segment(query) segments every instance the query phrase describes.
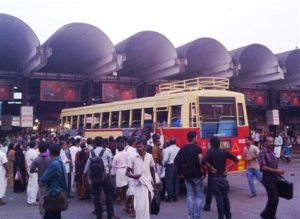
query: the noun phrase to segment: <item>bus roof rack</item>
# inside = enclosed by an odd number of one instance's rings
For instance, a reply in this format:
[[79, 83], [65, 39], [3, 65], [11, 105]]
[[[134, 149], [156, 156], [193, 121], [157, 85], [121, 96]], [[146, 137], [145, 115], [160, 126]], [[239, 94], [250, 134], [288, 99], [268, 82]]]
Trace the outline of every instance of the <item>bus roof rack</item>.
[[164, 83], [159, 85], [159, 90], [158, 94], [165, 94], [178, 93], [191, 91], [204, 90], [210, 89], [221, 90], [225, 90], [229, 89], [229, 79], [225, 78], [217, 77], [200, 77], [196, 78], [190, 79], [185, 80], [172, 82], [168, 83]]

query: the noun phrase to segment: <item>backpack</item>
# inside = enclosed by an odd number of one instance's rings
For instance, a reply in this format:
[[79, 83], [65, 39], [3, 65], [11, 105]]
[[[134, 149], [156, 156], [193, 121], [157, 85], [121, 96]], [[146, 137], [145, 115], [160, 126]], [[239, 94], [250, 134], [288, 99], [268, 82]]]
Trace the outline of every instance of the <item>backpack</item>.
[[96, 155], [94, 151], [92, 149], [91, 154], [89, 170], [89, 176], [92, 183], [99, 183], [104, 182], [107, 176], [106, 173], [106, 171], [104, 163], [102, 159], [102, 157], [105, 151], [105, 147], [104, 149], [102, 149], [98, 157]]

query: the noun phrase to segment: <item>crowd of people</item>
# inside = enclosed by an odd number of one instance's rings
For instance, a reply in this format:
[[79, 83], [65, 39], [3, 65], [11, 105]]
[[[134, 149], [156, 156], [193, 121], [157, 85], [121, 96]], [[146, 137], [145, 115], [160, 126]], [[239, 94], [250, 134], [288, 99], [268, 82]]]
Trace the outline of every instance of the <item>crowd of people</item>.
[[[68, 199], [76, 197], [80, 200], [91, 199], [94, 204], [94, 213], [97, 219], [102, 219], [103, 214], [106, 210], [108, 219], [119, 218], [114, 211], [114, 202], [123, 205], [126, 212], [137, 219], [149, 219], [151, 213], [155, 214], [159, 213], [159, 205], [161, 200], [168, 202], [177, 202], [179, 191], [180, 177], [184, 180], [187, 198], [188, 218], [193, 219], [200, 219], [202, 210], [209, 211], [213, 196], [216, 200], [219, 219], [232, 217], [230, 207], [229, 194], [229, 184], [226, 178], [228, 170], [238, 162], [238, 158], [226, 150], [220, 149], [220, 140], [217, 136], [210, 138], [210, 148], [205, 155], [196, 143], [196, 132], [187, 132], [187, 145], [178, 148], [175, 138], [164, 139], [163, 135], [156, 133], [138, 136], [134, 135], [129, 137], [120, 136], [115, 139], [111, 137], [105, 139], [101, 137], [85, 138], [80, 134], [74, 137], [43, 134], [16, 136], [11, 135], [1, 139], [0, 149], [0, 205], [6, 204], [3, 200], [7, 185], [12, 186], [15, 193], [27, 192], [27, 205], [38, 205], [42, 218], [51, 219], [61, 218], [61, 211], [66, 209], [53, 209], [48, 206], [48, 196], [55, 194], [58, 202], [68, 202], [59, 194], [64, 194]], [[278, 182], [278, 177], [284, 174], [283, 170], [279, 169], [276, 157], [276, 146], [280, 143], [278, 138], [267, 137], [264, 146], [260, 141], [258, 147], [256, 133], [246, 138], [243, 158], [247, 163], [246, 175], [249, 183], [250, 192], [249, 197], [256, 198], [256, 192], [253, 181], [254, 177], [263, 184], [267, 192], [268, 200], [266, 207], [261, 214], [261, 218], [270, 219], [275, 218], [279, 198], [276, 189]], [[204, 180], [207, 176], [207, 185], [206, 196], [204, 200]], [[233, 161], [228, 164], [227, 159]]]

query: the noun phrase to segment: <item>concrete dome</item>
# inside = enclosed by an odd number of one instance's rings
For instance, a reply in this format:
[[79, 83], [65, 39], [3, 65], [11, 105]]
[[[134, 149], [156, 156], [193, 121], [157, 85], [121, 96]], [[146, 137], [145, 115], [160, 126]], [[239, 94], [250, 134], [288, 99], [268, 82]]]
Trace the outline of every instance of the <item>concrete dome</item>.
[[177, 48], [178, 56], [187, 60], [187, 64], [185, 69], [184, 76], [181, 74], [183, 78], [188, 78], [204, 76], [229, 77], [233, 76], [232, 65], [232, 59], [228, 51], [221, 43], [214, 39], [208, 38], [200, 38], [195, 40]]
[[43, 45], [43, 46], [52, 48], [52, 56], [48, 59], [48, 63], [41, 71], [45, 72], [58, 73], [76, 74], [88, 76], [94, 75], [95, 76], [104, 75], [116, 70], [113, 68], [107, 71], [107, 69], [103, 70], [103, 68], [110, 64], [115, 62], [117, 58], [114, 47], [110, 39], [101, 30], [94, 26], [83, 23], [72, 23], [64, 26], [54, 33]]
[[36, 35], [30, 27], [25, 23], [21, 20], [13, 16], [5, 14], [0, 14], [0, 27], [1, 31], [0, 38], [0, 71], [6, 71], [23, 72], [30, 61], [35, 55], [40, 44], [39, 40]]
[[274, 55], [271, 50], [269, 50], [266, 46], [259, 44], [253, 44], [237, 49], [230, 51], [234, 64], [236, 68], [237, 77], [232, 80], [233, 84], [240, 86], [247, 85], [255, 84], [264, 83], [277, 80], [284, 78], [283, 72], [279, 65], [278, 61]]
[[180, 72], [180, 61], [176, 58], [178, 58], [176, 50], [170, 41], [166, 37], [159, 33], [151, 31], [144, 31], [136, 34], [130, 37], [119, 43], [115, 46], [117, 53], [124, 53], [126, 57], [126, 60], [123, 64], [123, 68], [118, 72], [122, 76], [130, 76], [139, 77], [146, 81], [152, 81], [156, 79], [164, 78], [178, 73]]

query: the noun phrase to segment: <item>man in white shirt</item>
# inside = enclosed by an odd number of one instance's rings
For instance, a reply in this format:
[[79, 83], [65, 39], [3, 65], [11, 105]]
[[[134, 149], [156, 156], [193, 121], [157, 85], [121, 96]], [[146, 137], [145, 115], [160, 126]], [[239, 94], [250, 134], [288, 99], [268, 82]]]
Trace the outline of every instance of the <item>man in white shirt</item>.
[[274, 140], [274, 151], [276, 158], [278, 158], [279, 159], [281, 155], [281, 148], [283, 144], [283, 140], [281, 136], [280, 137], [280, 133], [277, 133], [277, 135]]
[[6, 190], [7, 184], [8, 172], [7, 163], [8, 161], [5, 153], [2, 153], [4, 152], [0, 150], [0, 206], [3, 205], [5, 205], [5, 201], [4, 203], [3, 200]]
[[105, 196], [106, 204], [107, 218], [111, 219], [119, 217], [114, 216], [113, 197], [113, 186], [111, 182], [109, 174], [111, 169], [112, 157], [108, 150], [102, 147], [103, 141], [104, 140], [100, 137], [96, 137], [94, 141], [95, 145], [96, 148], [90, 152], [90, 155], [85, 167], [84, 172], [84, 174], [89, 176], [89, 172], [90, 168], [91, 158], [97, 157], [101, 157], [102, 160], [105, 168], [106, 174], [106, 179], [102, 182], [93, 182], [90, 177], [89, 180], [92, 185], [92, 191], [94, 199], [94, 205], [95, 211], [97, 218], [102, 218], [102, 212], [101, 193], [102, 189], [103, 191]]
[[177, 171], [176, 167], [174, 163], [174, 160], [178, 153], [180, 149], [176, 144], [176, 140], [174, 138], [169, 141], [169, 145], [164, 151], [164, 152], [162, 164], [166, 167], [165, 174], [166, 189], [168, 197], [167, 196], [167, 201], [171, 201], [172, 199], [175, 203], [177, 201], [178, 189], [178, 182]]
[[30, 205], [38, 205], [37, 201], [38, 189], [39, 188], [38, 183], [38, 175], [36, 172], [32, 173], [30, 173], [30, 167], [33, 161], [34, 160], [38, 157], [39, 153], [37, 149], [38, 147], [38, 146], [37, 142], [32, 142], [30, 143], [29, 144], [29, 148], [26, 153], [25, 156], [25, 158], [27, 170], [29, 176], [27, 188], [27, 203]]
[[126, 175], [134, 180], [134, 206], [136, 214], [136, 219], [150, 219], [150, 208], [149, 210], [150, 203], [153, 197], [154, 187], [153, 189], [152, 183], [153, 181], [153, 185], [156, 185], [155, 176], [155, 171], [154, 169], [155, 165], [154, 160], [151, 154], [147, 153], [145, 149], [146, 142], [138, 141], [137, 146], [138, 156], [137, 154], [132, 163], [128, 166], [126, 171]]
[[259, 130], [255, 130], [253, 134], [252, 135], [252, 139], [254, 140], [254, 144], [255, 146], [259, 146], [260, 136], [259, 132], [257, 131]]
[[71, 174], [71, 189], [73, 192], [74, 188], [75, 172], [76, 171], [75, 168], [75, 159], [77, 152], [79, 152], [81, 150], [80, 147], [80, 138], [75, 138], [77, 139], [72, 139], [70, 140], [71, 146], [69, 148], [71, 156], [72, 163]]
[[[126, 167], [131, 166], [132, 163], [137, 154], [136, 146], [137, 140], [135, 137], [129, 137], [127, 140], [127, 144], [125, 148], [126, 156]], [[126, 194], [127, 198], [126, 203], [126, 210], [134, 216], [135, 214], [133, 205], [134, 197], [134, 181], [132, 178], [128, 178], [128, 189]]]
[[63, 140], [61, 141], [60, 142], [61, 150], [60, 155], [61, 159], [64, 164], [66, 172], [67, 180], [67, 186], [68, 198], [72, 198], [73, 196], [71, 194], [71, 171], [73, 167], [72, 162], [71, 154], [68, 146], [69, 142], [67, 144], [67, 142]]

